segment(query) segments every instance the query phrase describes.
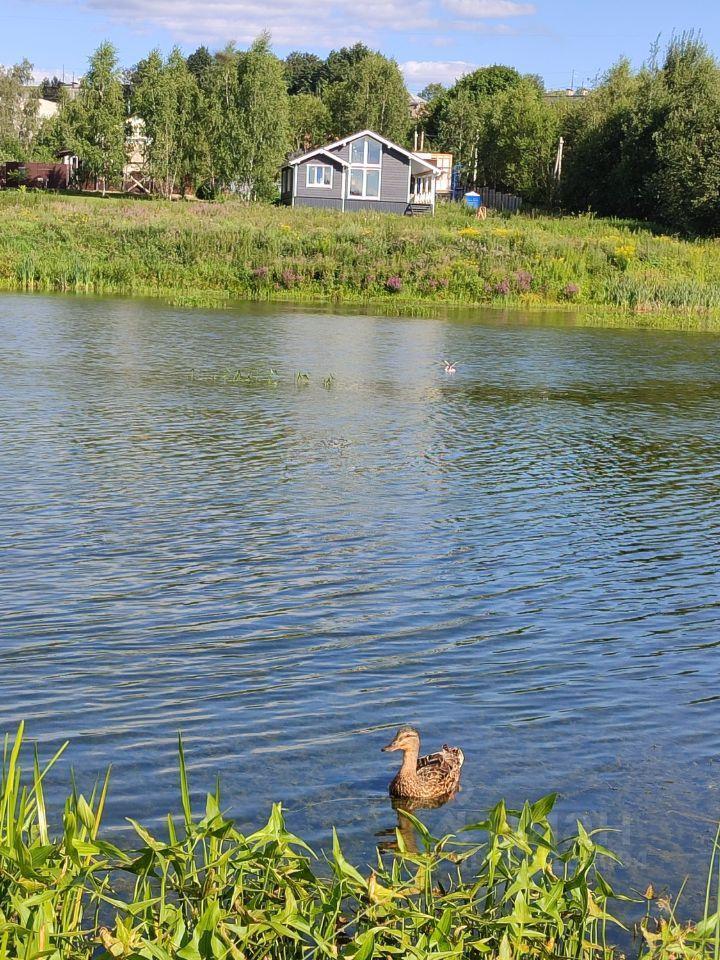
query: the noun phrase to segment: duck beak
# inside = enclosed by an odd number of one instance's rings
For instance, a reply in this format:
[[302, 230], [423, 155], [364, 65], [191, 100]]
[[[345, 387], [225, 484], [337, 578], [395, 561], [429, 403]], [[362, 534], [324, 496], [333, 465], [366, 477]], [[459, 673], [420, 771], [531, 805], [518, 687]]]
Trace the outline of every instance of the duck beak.
[[392, 742], [385, 746], [381, 748], [381, 752], [391, 752], [396, 751], [400, 748], [397, 745], [394, 739]]

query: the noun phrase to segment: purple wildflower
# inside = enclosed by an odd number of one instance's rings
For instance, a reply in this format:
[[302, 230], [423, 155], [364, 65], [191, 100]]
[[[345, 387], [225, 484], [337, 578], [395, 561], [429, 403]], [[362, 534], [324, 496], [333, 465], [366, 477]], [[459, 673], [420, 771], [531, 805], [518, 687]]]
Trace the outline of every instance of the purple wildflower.
[[495, 293], [506, 296], [510, 293], [510, 281], [506, 278], [501, 281], [495, 285], [494, 289]]
[[386, 283], [386, 287], [388, 291], [393, 292], [399, 292], [402, 288], [402, 279], [398, 276], [392, 276], [387, 279]]
[[281, 274], [282, 285], [287, 288], [291, 288], [297, 282], [302, 278], [291, 269], [284, 269]]
[[577, 284], [573, 283], [568, 283], [565, 287], [563, 292], [564, 296], [568, 299], [574, 299], [580, 292], [580, 288]]
[[521, 269], [516, 273], [516, 282], [518, 291], [523, 292], [528, 292], [530, 289], [532, 284], [533, 278], [532, 274], [525, 270]]

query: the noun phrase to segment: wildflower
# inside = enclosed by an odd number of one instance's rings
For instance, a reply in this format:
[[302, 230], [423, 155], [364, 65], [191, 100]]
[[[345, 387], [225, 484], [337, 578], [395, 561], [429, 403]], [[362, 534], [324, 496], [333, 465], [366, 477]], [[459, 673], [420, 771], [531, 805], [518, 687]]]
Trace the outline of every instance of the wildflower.
[[636, 255], [636, 246], [632, 243], [627, 243], [616, 246], [611, 257], [612, 262], [621, 269], [625, 269]]
[[386, 283], [386, 287], [388, 291], [395, 293], [399, 292], [402, 288], [402, 279], [398, 276], [392, 276], [387, 279]]
[[507, 296], [510, 292], [510, 281], [506, 278], [494, 285], [494, 292], [500, 295]]
[[569, 299], [573, 299], [578, 296], [580, 292], [580, 288], [577, 284], [573, 283], [568, 283], [563, 290], [563, 294], [565, 298]]
[[252, 272], [253, 276], [259, 279], [263, 279], [267, 277], [269, 272], [269, 268], [265, 266], [255, 268]]
[[302, 278], [291, 269], [282, 270], [281, 276], [282, 284], [287, 288], [291, 287]]
[[520, 292], [528, 292], [532, 286], [533, 276], [528, 271], [521, 269], [516, 273], [516, 281], [517, 287]]

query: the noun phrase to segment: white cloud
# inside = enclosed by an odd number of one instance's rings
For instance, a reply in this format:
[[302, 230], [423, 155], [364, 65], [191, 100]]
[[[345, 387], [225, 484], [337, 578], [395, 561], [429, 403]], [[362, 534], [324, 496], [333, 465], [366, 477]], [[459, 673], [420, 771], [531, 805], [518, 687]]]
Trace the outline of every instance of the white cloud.
[[[451, 29], [445, 14], [450, 13], [472, 21], [495, 20], [530, 15], [535, 9], [533, 4], [511, 0], [428, 0], [331, 0], [319, 6], [308, 5], [307, 0], [202, 0], [127, 0], [121, 4], [113, 0], [74, 0], [77, 4], [125, 25], [140, 29], [151, 27], [163, 29], [174, 39], [191, 46], [201, 44], [220, 45], [233, 40], [245, 45], [264, 30], [269, 30], [276, 45], [282, 47], [307, 47], [317, 50], [328, 49], [361, 40], [378, 46], [389, 31], [404, 34], [426, 31], [438, 35]], [[492, 24], [492, 29], [500, 33], [502, 24]]]
[[474, 19], [500, 19], [529, 16], [536, 12], [535, 4], [515, 2], [511, 0], [443, 0], [445, 8], [467, 18]]
[[[119, 5], [113, 0], [78, 0], [88, 7], [126, 25], [149, 24], [167, 31], [172, 37], [190, 45], [202, 43], [221, 44], [232, 40], [242, 44], [250, 43], [262, 30], [270, 30], [274, 44], [292, 47], [306, 45], [316, 48], [335, 47], [361, 40], [369, 40], [385, 31], [407, 23], [407, 8], [398, 0], [365, 0], [361, 6], [353, 0], [332, 0], [323, 6], [319, 15], [308, 7], [307, 0], [275, 0], [269, 3], [262, 0], [209, 0], [200, 4], [193, 0], [129, 0]], [[412, 4], [419, 28], [436, 28], [437, 20], [428, 15], [431, 8], [429, 0], [417, 0]]]
[[430, 60], [422, 61], [411, 60], [400, 64], [400, 68], [404, 76], [408, 88], [414, 91], [420, 90], [430, 83], [441, 83], [446, 86], [451, 85], [460, 77], [477, 69], [477, 64], [459, 60], [434, 61]]

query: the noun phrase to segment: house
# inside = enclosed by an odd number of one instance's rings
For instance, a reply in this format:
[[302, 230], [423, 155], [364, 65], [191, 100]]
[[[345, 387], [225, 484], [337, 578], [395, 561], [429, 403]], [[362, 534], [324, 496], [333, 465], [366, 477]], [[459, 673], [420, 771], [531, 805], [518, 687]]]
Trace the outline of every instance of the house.
[[436, 199], [443, 200], [449, 200], [453, 198], [453, 186], [452, 182], [453, 164], [453, 154], [449, 153], [432, 151], [428, 152], [420, 151], [416, 155], [427, 161], [436, 167], [439, 171], [436, 181], [435, 189], [436, 191]]
[[416, 94], [409, 94], [410, 114], [411, 120], [421, 120], [428, 110], [428, 101]]
[[370, 130], [363, 130], [342, 139], [291, 158], [283, 169], [281, 177], [281, 203], [292, 206], [310, 206], [352, 211], [361, 210], [375, 210], [383, 212], [408, 213], [433, 212], [435, 204], [435, 181], [440, 171], [430, 162]]
[[39, 98], [37, 102], [37, 119], [40, 121], [53, 118], [59, 111], [59, 105], [57, 102], [43, 98]]

